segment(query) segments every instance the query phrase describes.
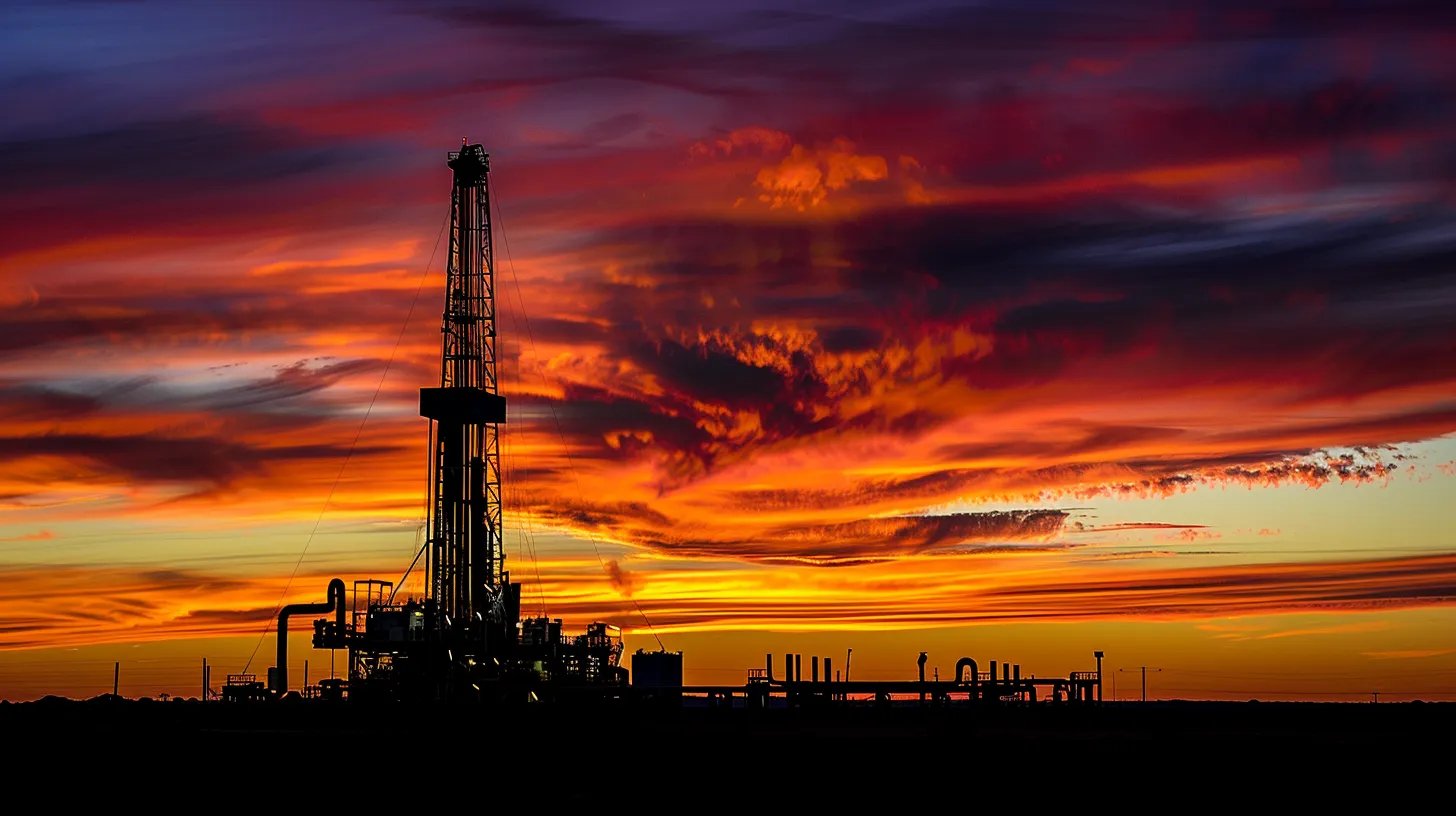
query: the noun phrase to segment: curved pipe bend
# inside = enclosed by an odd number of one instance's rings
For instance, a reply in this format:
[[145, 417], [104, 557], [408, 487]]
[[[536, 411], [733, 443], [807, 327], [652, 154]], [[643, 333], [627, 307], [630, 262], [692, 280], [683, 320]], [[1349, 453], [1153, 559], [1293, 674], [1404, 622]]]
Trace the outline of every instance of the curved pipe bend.
[[969, 683], [973, 688], [979, 686], [979, 676], [978, 665], [974, 659], [967, 657], [963, 657], [957, 661], [955, 668], [955, 685], [966, 685], [964, 670], [969, 667], [971, 671], [971, 675]]
[[326, 613], [331, 611], [335, 612], [337, 624], [342, 631], [345, 621], [345, 598], [346, 588], [342, 579], [333, 578], [327, 586], [327, 602], [311, 604], [292, 604], [285, 606], [280, 610], [277, 625], [277, 688], [271, 689], [281, 696], [288, 691], [287, 635], [288, 631], [288, 618], [293, 615]]

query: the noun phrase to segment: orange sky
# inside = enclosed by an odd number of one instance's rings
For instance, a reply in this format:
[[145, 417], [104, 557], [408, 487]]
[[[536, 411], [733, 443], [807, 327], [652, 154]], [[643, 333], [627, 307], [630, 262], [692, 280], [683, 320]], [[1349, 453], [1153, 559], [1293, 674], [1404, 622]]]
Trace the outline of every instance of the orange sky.
[[[1107, 650], [1112, 669], [1156, 664], [1165, 696], [1349, 699], [1456, 696], [1456, 550], [1447, 516], [1456, 468], [1456, 352], [1449, 107], [1421, 103], [1456, 77], [1419, 36], [1399, 50], [1370, 32], [1374, 64], [1345, 59], [1349, 19], [1310, 35], [1280, 82], [1258, 87], [1239, 77], [1259, 63], [1211, 16], [1191, 32], [1130, 14], [1122, 32], [1016, 30], [1024, 55], [965, 59], [932, 32], [983, 27], [972, 10], [931, 25], [829, 20], [798, 49], [642, 20], [617, 10], [508, 15], [367, 11], [339, 31], [308, 34], [311, 3], [285, 28], [233, 7], [154, 20], [148, 7], [30, 13], [18, 25], [33, 34], [17, 65], [51, 66], [45, 42], [65, 25], [158, 24], [157, 44], [73, 57], [59, 81], [87, 90], [111, 75], [123, 106], [77, 90], [82, 116], [68, 119], [45, 95], [18, 97], [14, 124], [0, 126], [0, 218], [0, 697], [104, 692], [120, 659], [126, 694], [190, 693], [202, 656], [225, 672], [266, 670], [272, 638], [248, 661], [281, 601], [320, 599], [329, 577], [398, 579], [417, 549], [426, 487], [426, 439], [415, 392], [436, 379], [444, 261], [434, 245], [449, 206], [445, 154], [464, 132], [494, 154], [503, 381], [511, 404], [504, 442], [509, 563], [532, 613], [622, 624], [631, 648], [683, 648], [690, 682], [736, 682], [769, 651], [854, 657], [857, 676], [911, 677], [919, 650], [947, 670], [962, 653], [1047, 675], [1087, 669], [1092, 649]], [[842, 53], [867, 39], [927, 63], [868, 73]], [[226, 51], [254, 32], [252, 59], [207, 65], [175, 38], [187, 32]], [[318, 673], [329, 658], [299, 644], [292, 656]], [[485, 43], [462, 75], [447, 54]]]

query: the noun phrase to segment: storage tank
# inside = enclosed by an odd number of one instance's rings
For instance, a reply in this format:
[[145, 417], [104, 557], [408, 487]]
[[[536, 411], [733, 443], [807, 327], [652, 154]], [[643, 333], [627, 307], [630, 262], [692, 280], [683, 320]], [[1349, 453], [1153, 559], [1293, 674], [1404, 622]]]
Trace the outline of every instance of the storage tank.
[[632, 656], [630, 669], [631, 673], [631, 686], [641, 688], [681, 689], [683, 685], [683, 653], [679, 651], [672, 652], [666, 651], [649, 652], [639, 649]]

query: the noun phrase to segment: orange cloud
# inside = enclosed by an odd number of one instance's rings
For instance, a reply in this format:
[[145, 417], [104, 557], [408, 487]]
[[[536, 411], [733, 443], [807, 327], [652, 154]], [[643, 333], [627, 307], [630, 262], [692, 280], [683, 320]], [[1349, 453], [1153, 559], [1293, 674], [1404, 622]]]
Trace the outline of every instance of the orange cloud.
[[1174, 534], [1161, 534], [1156, 538], [1169, 539], [1174, 539], [1192, 542], [1196, 541], [1211, 540], [1222, 538], [1222, 534], [1213, 531], [1202, 529], [1183, 529]]
[[[131, 640], [150, 640], [258, 631], [272, 615], [284, 581], [280, 579], [251, 579], [163, 569], [130, 569], [103, 566], [82, 568], [59, 566], [43, 568], [7, 567], [0, 572], [6, 579], [6, 589], [0, 589], [0, 608], [7, 610], [7, 621], [0, 629], [0, 648], [29, 648]], [[300, 582], [301, 593], [311, 589]]]
[[845, 189], [855, 182], [885, 180], [888, 176], [888, 165], [882, 156], [856, 154], [854, 144], [841, 136], [828, 144], [809, 149], [797, 144], [779, 164], [762, 168], [754, 183], [764, 191], [758, 198], [775, 209], [789, 207], [802, 211], [820, 204], [831, 191]]
[[1353, 623], [1333, 624], [1325, 626], [1288, 629], [1283, 629], [1255, 634], [1241, 635], [1234, 638], [1236, 640], [1261, 640], [1318, 635], [1343, 634], [1364, 632], [1381, 631], [1389, 628], [1389, 624], [1382, 621], [1358, 621]]
[[[724, 572], [711, 570], [662, 572], [651, 588], [634, 598], [659, 632], [737, 629], [811, 630], [924, 628], [984, 622], [1102, 620], [1124, 618], [1168, 620], [1297, 612], [1349, 612], [1451, 604], [1445, 588], [1456, 573], [1456, 556], [1446, 555], [1405, 559], [1179, 569], [1175, 567], [1136, 569], [1134, 561], [1112, 560], [1104, 566], [1117, 572], [1095, 580], [1064, 580], [1057, 569], [1063, 562], [1056, 552], [1017, 556], [1017, 570], [998, 569], [997, 559], [1012, 555], [961, 556], [965, 569], [944, 569], [920, 558], [884, 565], [847, 566], [827, 572], [810, 567]], [[613, 616], [630, 632], [641, 628], [603, 588], [556, 608], [576, 617]], [[1274, 638], [1377, 630], [1388, 624], [1377, 621], [1354, 621], [1322, 627], [1226, 631], [1239, 638]]]
[[[1456, 555], [1354, 561], [1186, 568], [1138, 566], [1144, 559], [1107, 559], [1086, 579], [1067, 574], [1073, 556], [1057, 549], [1018, 551], [1007, 547], [983, 552], [911, 557], [888, 563], [845, 565], [828, 570], [810, 564], [780, 564], [730, 570], [715, 569], [710, 562], [653, 571], [650, 582], [632, 584], [630, 598], [594, 558], [538, 560], [542, 582], [525, 596], [528, 607], [538, 593], [552, 614], [576, 623], [606, 619], [635, 634], [643, 631], [639, 609], [660, 633], [745, 629], [782, 631], [897, 630], [1012, 621], [1177, 620], [1300, 612], [1351, 612], [1450, 605], [1447, 589], [1456, 577]], [[0, 631], [0, 648], [10, 648], [258, 634], [274, 614], [285, 579], [242, 579], [195, 571], [36, 567], [5, 570], [9, 591], [0, 591], [0, 603], [15, 616]], [[1386, 622], [1355, 620], [1314, 627], [1199, 625], [1219, 635], [1243, 640], [1378, 631]], [[330, 576], [315, 572], [295, 578], [288, 600], [316, 600]]]
[[53, 532], [44, 530], [33, 533], [10, 537], [0, 538], [0, 542], [45, 541], [55, 539], [56, 535]]
[[1363, 652], [1362, 656], [1380, 660], [1393, 659], [1416, 659], [1440, 656], [1450, 654], [1456, 654], [1456, 649], [1416, 649], [1412, 650], [1399, 650], [1368, 652]]

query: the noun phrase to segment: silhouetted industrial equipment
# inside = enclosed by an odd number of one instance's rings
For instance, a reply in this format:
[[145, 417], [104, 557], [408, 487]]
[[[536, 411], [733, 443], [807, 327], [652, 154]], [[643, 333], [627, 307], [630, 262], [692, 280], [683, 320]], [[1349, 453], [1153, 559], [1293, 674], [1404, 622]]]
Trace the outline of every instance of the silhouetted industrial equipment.
[[[315, 621], [314, 644], [316, 648], [341, 648], [348, 645], [344, 629], [345, 605], [345, 583], [337, 578], [330, 580], [327, 590], [328, 602], [319, 604], [294, 604], [282, 607], [277, 620], [277, 664], [269, 669], [269, 689], [278, 695], [288, 691], [288, 619], [294, 615], [334, 612], [336, 616], [332, 626], [326, 619]], [[333, 636], [329, 643], [321, 642], [320, 631], [332, 632]]]
[[683, 656], [681, 651], [671, 652], [665, 651], [649, 652], [640, 649], [633, 654], [631, 662], [631, 685], [636, 688], [671, 689], [681, 689], [683, 685]]
[[[943, 706], [955, 703], [979, 705], [1036, 704], [1039, 700], [1051, 704], [1096, 704], [1101, 681], [1101, 672], [1072, 672], [1068, 678], [1022, 677], [1020, 664], [1003, 664], [1000, 679], [996, 673], [997, 661], [990, 661], [990, 672], [979, 672], [977, 661], [968, 657], [960, 657], [949, 680], [925, 680], [928, 652], [918, 654], [915, 679], [894, 681], [855, 681], [834, 679], [828, 659], [823, 677], [815, 674], [807, 684], [796, 672], [786, 670], [782, 678], [775, 677], [773, 655], [766, 655], [765, 668], [748, 670], [748, 683], [738, 688], [715, 686], [683, 686], [682, 695], [706, 697], [709, 701], [726, 699], [731, 701], [734, 694], [741, 694], [748, 708], [766, 708], [776, 703], [796, 707], [829, 703], [845, 704], [859, 702], [880, 706], [890, 706], [898, 699], [924, 705]], [[801, 662], [801, 655], [788, 654], [785, 666], [798, 666]], [[817, 657], [811, 657], [811, 665], [817, 662]]]
[[625, 685], [627, 672], [618, 666], [623, 647], [618, 627], [594, 622], [583, 635], [565, 636], [560, 620], [520, 618], [520, 584], [511, 582], [502, 545], [501, 465], [498, 425], [506, 421], [506, 399], [498, 392], [496, 287], [489, 188], [490, 157], [479, 144], [467, 144], [447, 157], [453, 178], [439, 386], [420, 389], [420, 413], [429, 420], [431, 455], [424, 598], [395, 603], [393, 583], [373, 580], [354, 582], [352, 621], [346, 619], [344, 582], [336, 578], [329, 583], [327, 603], [285, 606], [278, 618], [278, 665], [269, 671], [269, 688], [277, 695], [287, 694], [287, 618], [294, 614], [334, 612], [336, 617], [315, 622], [313, 647], [350, 651], [348, 684], [333, 684], [318, 696], [400, 700], [539, 700], [575, 686], [619, 688]]
[[253, 702], [268, 699], [268, 691], [262, 682], [257, 681], [256, 676], [251, 674], [227, 675], [222, 695], [223, 701], [228, 702]]
[[[683, 685], [683, 656], [681, 651], [670, 652], [663, 650], [652, 652], [639, 649], [631, 657], [631, 685], [634, 697], [665, 704], [680, 705]], [[710, 699], [716, 704], [718, 696], [713, 694]]]
[[1073, 672], [1067, 679], [1022, 678], [1020, 665], [1003, 663], [999, 681], [995, 660], [983, 674], [973, 658], [960, 658], [950, 681], [926, 680], [927, 652], [920, 652], [914, 681], [851, 681], [852, 648], [846, 651], [843, 682], [836, 680], [830, 659], [811, 656], [809, 681], [804, 680], [802, 654], [786, 654], [782, 678], [775, 677], [772, 655], [739, 686], [684, 686], [682, 652], [636, 652], [633, 657], [634, 682], [627, 686], [627, 671], [619, 666], [624, 644], [618, 627], [593, 622], [582, 635], [565, 635], [560, 618], [520, 618], [521, 584], [511, 582], [502, 545], [501, 463], [498, 429], [508, 416], [497, 378], [497, 320], [488, 155], [479, 144], [467, 144], [447, 157], [453, 179], [439, 386], [420, 389], [420, 413], [429, 420], [430, 471], [427, 537], [415, 560], [425, 556], [425, 597], [397, 602], [394, 583], [370, 579], [354, 581], [351, 606], [342, 579], [330, 580], [325, 603], [283, 606], [277, 620], [277, 665], [269, 669], [267, 689], [251, 675], [230, 675], [222, 697], [229, 701], [249, 701], [289, 695], [287, 621], [293, 615], [333, 613], [314, 622], [313, 648], [349, 651], [348, 680], [332, 678], [306, 690], [306, 699], [411, 701], [470, 700], [500, 703], [575, 699], [601, 700], [630, 698], [684, 704], [689, 697], [705, 698], [709, 706], [733, 707], [737, 698], [748, 708], [859, 703], [888, 706], [899, 696], [937, 707], [959, 699], [976, 705], [1036, 704], [1040, 688], [1051, 703], [1093, 703], [1101, 700], [1101, 651], [1096, 672]]

